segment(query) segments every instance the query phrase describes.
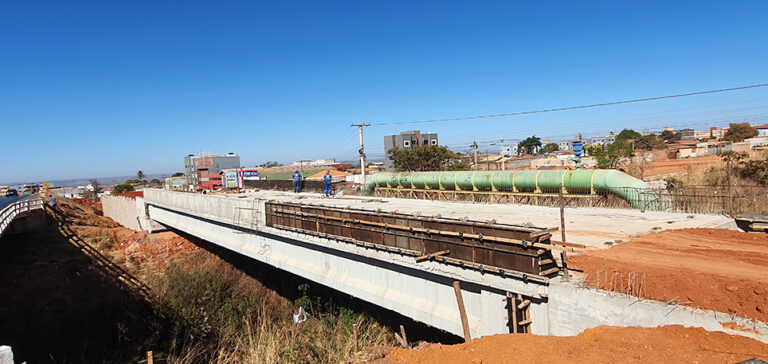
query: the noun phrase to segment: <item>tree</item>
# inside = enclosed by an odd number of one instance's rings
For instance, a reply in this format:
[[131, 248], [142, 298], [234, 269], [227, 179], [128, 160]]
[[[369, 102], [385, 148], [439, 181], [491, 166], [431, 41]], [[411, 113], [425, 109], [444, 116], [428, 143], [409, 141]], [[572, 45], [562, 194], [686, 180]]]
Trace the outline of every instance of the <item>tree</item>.
[[764, 154], [762, 158], [758, 157], [753, 159], [749, 159], [749, 154], [745, 153], [728, 152], [721, 155], [722, 159], [730, 166], [731, 171], [726, 170], [726, 173], [733, 172], [743, 178], [755, 182], [764, 186], [768, 186], [768, 155]]
[[756, 137], [759, 133], [758, 130], [753, 127], [747, 123], [741, 123], [735, 124], [731, 123], [729, 128], [724, 137], [725, 140], [733, 142], [741, 142], [748, 138]]
[[650, 134], [634, 139], [634, 148], [640, 150], [646, 150], [663, 149], [667, 148], [667, 147], [662, 138], [654, 134]]
[[83, 193], [83, 197], [88, 200], [92, 201], [94, 203], [98, 201], [98, 195], [103, 192], [103, 186], [99, 183], [97, 179], [89, 179], [89, 185]]
[[633, 154], [631, 147], [623, 140], [619, 140], [609, 145], [591, 145], [586, 147], [587, 150], [590, 156], [595, 157], [598, 163], [598, 168], [605, 169], [611, 169], [615, 168], [619, 165], [623, 158], [631, 157]]
[[465, 163], [461, 161], [461, 154], [455, 153], [444, 146], [432, 145], [422, 145], [407, 149], [403, 149], [397, 148], [390, 150], [388, 156], [393, 162], [394, 168], [398, 171], [429, 171], [452, 170], [468, 170], [469, 166]]
[[617, 135], [616, 140], [623, 140], [636, 139], [641, 137], [642, 135], [636, 131], [631, 129], [624, 129]]
[[112, 191], [112, 195], [116, 195], [122, 193], [130, 192], [134, 191], [134, 189], [133, 185], [126, 183], [123, 184], [115, 185]]
[[682, 133], [680, 132], [674, 132], [670, 130], [664, 130], [661, 134], [661, 138], [666, 142], [668, 143], [680, 140], [682, 139]]
[[162, 182], [158, 179], [152, 179], [150, 182], [150, 184], [155, 185], [160, 185], [161, 183]]
[[535, 154], [542, 145], [540, 138], [534, 135], [527, 138], [520, 142], [518, 150], [520, 154], [524, 150], [526, 154]]
[[269, 161], [260, 165], [259, 167], [265, 168], [269, 168], [273, 167], [282, 166], [282, 164], [276, 161]]
[[555, 143], [548, 143], [541, 148], [538, 153], [541, 154], [553, 153], [559, 150], [559, 145]]
[[181, 172], [177, 172], [175, 173], [170, 177], [181, 177], [185, 176], [185, 174]]
[[145, 181], [146, 176], [142, 170], [139, 170], [136, 174], [136, 180], [141, 181]]

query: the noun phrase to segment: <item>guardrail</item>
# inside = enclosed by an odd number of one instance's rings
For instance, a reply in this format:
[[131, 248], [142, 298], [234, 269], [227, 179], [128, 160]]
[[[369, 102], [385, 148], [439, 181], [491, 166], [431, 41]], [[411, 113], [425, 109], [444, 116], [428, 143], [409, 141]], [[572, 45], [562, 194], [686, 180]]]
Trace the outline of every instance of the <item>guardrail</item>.
[[22, 213], [43, 208], [44, 204], [43, 199], [39, 197], [34, 198], [25, 198], [12, 203], [0, 211], [0, 237], [1, 237], [17, 216]]

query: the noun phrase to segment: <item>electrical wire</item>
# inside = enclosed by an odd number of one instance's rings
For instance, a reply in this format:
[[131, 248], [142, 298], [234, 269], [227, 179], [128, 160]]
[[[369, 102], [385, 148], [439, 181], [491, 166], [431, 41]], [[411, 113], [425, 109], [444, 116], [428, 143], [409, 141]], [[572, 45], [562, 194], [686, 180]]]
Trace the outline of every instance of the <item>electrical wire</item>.
[[410, 124], [431, 123], [456, 121], [491, 118], [515, 116], [544, 113], [591, 108], [624, 104], [635, 103], [693, 96], [700, 95], [726, 92], [749, 89], [764, 87], [768, 86], [768, 83], [764, 83], [721, 89], [701, 91], [679, 94], [652, 97], [617, 101], [592, 104], [573, 106], [545, 109], [507, 113], [473, 116], [450, 118], [410, 121], [371, 123], [372, 126], [381, 126]]

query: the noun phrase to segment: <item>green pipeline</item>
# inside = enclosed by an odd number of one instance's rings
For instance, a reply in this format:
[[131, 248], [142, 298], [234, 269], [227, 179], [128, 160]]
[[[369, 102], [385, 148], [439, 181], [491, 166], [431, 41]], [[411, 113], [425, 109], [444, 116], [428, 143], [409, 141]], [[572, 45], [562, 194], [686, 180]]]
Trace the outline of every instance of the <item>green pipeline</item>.
[[363, 193], [367, 195], [372, 193], [375, 187], [383, 187], [413, 189], [484, 191], [503, 191], [537, 193], [557, 193], [561, 186], [566, 194], [588, 194], [599, 191], [608, 191], [628, 201], [633, 207], [645, 210], [657, 210], [661, 208], [658, 196], [650, 190], [645, 182], [616, 170], [553, 170], [527, 171], [481, 171], [407, 172], [395, 173], [383, 172], [371, 175], [363, 189]]

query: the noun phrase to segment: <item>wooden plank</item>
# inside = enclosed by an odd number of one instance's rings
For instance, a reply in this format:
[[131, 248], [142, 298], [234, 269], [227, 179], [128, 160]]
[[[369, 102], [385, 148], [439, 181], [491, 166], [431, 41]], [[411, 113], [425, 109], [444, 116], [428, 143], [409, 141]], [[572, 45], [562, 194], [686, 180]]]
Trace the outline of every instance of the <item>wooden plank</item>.
[[530, 305], [531, 303], [531, 301], [527, 299], [525, 300], [524, 300], [516, 307], [519, 309], [524, 309]]
[[464, 336], [465, 342], [470, 341], [471, 339], [470, 331], [468, 321], [464, 304], [461, 292], [460, 283], [459, 281], [454, 281], [453, 284], [454, 289], [458, 305]]
[[559, 268], [555, 267], [556, 268], [552, 268], [542, 271], [540, 274], [540, 275], [545, 276], [547, 276], [551, 274], [559, 271]]
[[433, 253], [432, 253], [425, 255], [420, 256], [415, 258], [415, 261], [418, 262], [426, 260], [431, 259], [438, 256], [446, 255], [450, 253], [450, 250], [443, 250]]
[[512, 319], [513, 333], [518, 333], [517, 307], [516, 301], [514, 297], [512, 296], [510, 292], [506, 292], [507, 296], [508, 303], [510, 306], [512, 310]]
[[407, 342], [403, 340], [401, 336], [397, 333], [395, 333], [394, 336], [396, 340], [403, 348], [408, 348]]

